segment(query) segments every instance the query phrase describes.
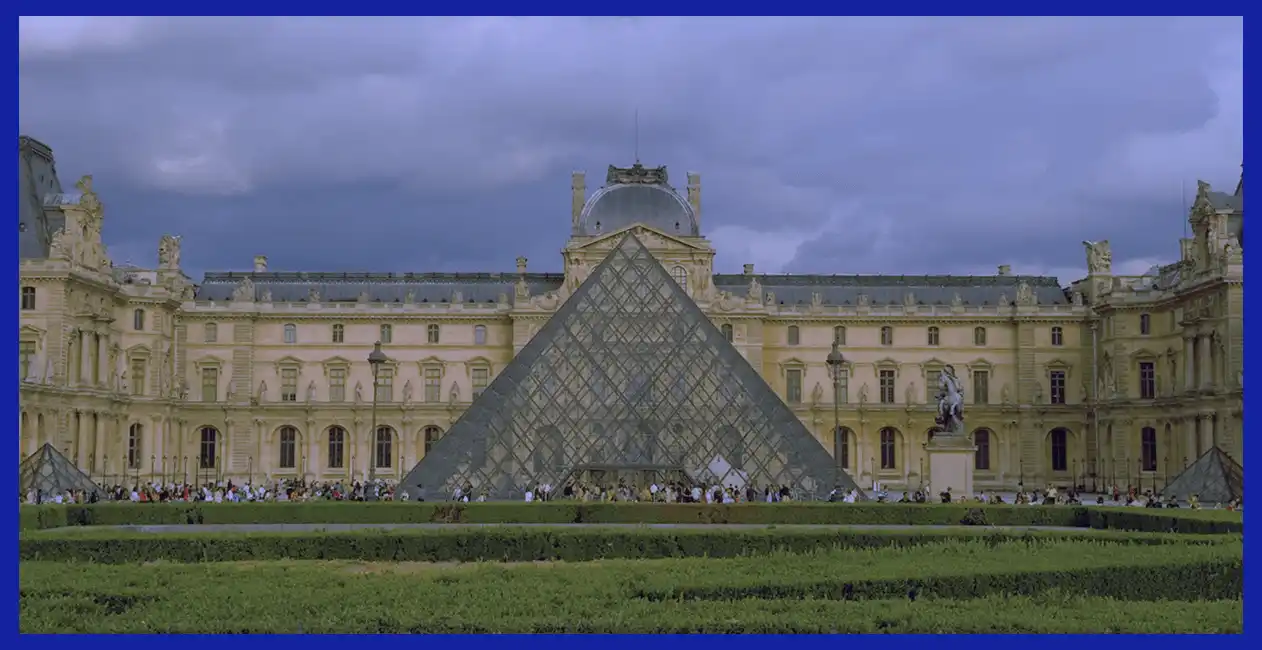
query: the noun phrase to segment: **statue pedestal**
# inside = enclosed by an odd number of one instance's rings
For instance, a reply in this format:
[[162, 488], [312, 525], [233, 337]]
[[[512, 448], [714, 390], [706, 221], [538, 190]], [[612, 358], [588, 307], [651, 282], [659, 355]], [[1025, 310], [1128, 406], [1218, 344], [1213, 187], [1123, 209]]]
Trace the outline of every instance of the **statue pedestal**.
[[967, 436], [950, 436], [939, 433], [924, 446], [928, 460], [928, 485], [932, 494], [928, 495], [931, 500], [949, 488], [955, 499], [970, 499], [974, 496], [973, 485], [973, 477], [976, 447]]

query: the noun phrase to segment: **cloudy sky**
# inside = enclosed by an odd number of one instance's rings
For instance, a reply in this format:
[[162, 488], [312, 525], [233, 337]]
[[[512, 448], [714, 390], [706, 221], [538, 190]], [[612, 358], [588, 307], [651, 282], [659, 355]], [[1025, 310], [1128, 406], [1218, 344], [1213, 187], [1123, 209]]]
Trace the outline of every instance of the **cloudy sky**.
[[765, 272], [884, 273], [992, 273], [998, 263], [1071, 281], [1085, 268], [1082, 239], [1111, 239], [1116, 267], [1131, 273], [1176, 258], [1186, 204], [1198, 178], [1233, 190], [1242, 158], [1242, 21], [1238, 18], [937, 19], [525, 18], [415, 19], [126, 19], [26, 18], [20, 21], [20, 130], [53, 146], [64, 184], [92, 172], [107, 209], [106, 238], [116, 262], [153, 263], [160, 234], [182, 234], [187, 272], [250, 269], [253, 254], [267, 254], [272, 270], [383, 271], [512, 271], [516, 255], [529, 256], [532, 270], [560, 270], [559, 250], [569, 234], [569, 172], [587, 170], [589, 191], [603, 183], [605, 166], [633, 162], [638, 109], [640, 159], [670, 168], [677, 184], [688, 170], [703, 174], [703, 232], [718, 248], [718, 270], [733, 273], [749, 261]]

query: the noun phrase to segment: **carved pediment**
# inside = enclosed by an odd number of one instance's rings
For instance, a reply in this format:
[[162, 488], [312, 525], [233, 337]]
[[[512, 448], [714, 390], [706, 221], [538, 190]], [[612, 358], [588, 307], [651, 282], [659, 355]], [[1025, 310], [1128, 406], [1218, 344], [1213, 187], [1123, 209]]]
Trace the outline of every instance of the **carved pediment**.
[[697, 242], [689, 241], [643, 224], [633, 224], [620, 229], [594, 238], [581, 244], [567, 247], [566, 252], [590, 251], [597, 252], [604, 252], [612, 250], [621, 240], [624, 234], [630, 232], [650, 250], [671, 250], [710, 251], [709, 247]]
[[1157, 353], [1144, 348], [1140, 348], [1131, 353], [1133, 359], [1155, 359], [1160, 355]]
[[804, 361], [795, 357], [791, 357], [784, 360], [779, 363], [779, 366], [782, 376], [787, 369], [805, 369], [807, 365]]
[[126, 355], [129, 357], [138, 357], [151, 356], [152, 352], [149, 346], [144, 344], [137, 344], [126, 349]]
[[922, 377], [925, 377], [929, 371], [940, 370], [948, 364], [948, 363], [935, 357], [919, 363]]
[[303, 360], [290, 355], [286, 355], [276, 360], [274, 363], [277, 369], [284, 367], [302, 367], [305, 363]]
[[45, 335], [45, 330], [39, 328], [28, 324], [22, 326], [20, 329], [20, 337], [29, 339], [32, 338], [41, 338]]
[[226, 360], [213, 356], [204, 356], [193, 361], [194, 366], [199, 370], [206, 368], [222, 368], [227, 363]]
[[964, 364], [970, 373], [970, 374], [977, 371], [991, 371], [993, 368], [993, 364], [987, 360], [982, 358], [979, 358], [975, 360]]

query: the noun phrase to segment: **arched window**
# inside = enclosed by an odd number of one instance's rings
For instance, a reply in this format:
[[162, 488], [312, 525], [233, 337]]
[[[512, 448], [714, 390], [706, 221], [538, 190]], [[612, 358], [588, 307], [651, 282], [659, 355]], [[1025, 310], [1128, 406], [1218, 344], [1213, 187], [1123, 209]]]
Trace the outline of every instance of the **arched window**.
[[833, 441], [835, 466], [839, 470], [846, 470], [849, 466], [849, 439], [850, 431], [845, 427], [837, 427], [834, 431]]
[[721, 331], [724, 337], [728, 342], [732, 342], [734, 339], [733, 326], [730, 324], [721, 324]]
[[897, 431], [889, 426], [880, 430], [879, 438], [880, 452], [880, 466], [882, 470], [892, 470], [897, 468]]
[[1148, 472], [1154, 472], [1157, 470], [1158, 460], [1157, 433], [1155, 428], [1151, 427], [1144, 427], [1141, 431], [1141, 456], [1142, 470]]
[[329, 428], [328, 433], [328, 447], [327, 460], [329, 469], [340, 469], [344, 467], [344, 458], [346, 438], [346, 433], [345, 429], [339, 426], [334, 426]]
[[297, 466], [297, 446], [298, 432], [293, 426], [285, 426], [280, 429], [279, 434], [279, 467], [283, 469], [295, 469]]
[[838, 345], [842, 346], [846, 345], [846, 328], [843, 326], [835, 326], [833, 329], [834, 338], [833, 339]]
[[671, 271], [671, 277], [686, 293], [687, 289], [688, 272], [683, 266], [674, 266]]
[[424, 451], [427, 456], [434, 444], [435, 444], [443, 437], [443, 430], [436, 426], [431, 425], [423, 428]]
[[21, 301], [20, 306], [21, 310], [34, 310], [36, 307], [36, 288], [27, 286], [21, 288]]
[[974, 330], [974, 344], [977, 346], [987, 346], [987, 335], [985, 327], [976, 327]]
[[438, 344], [440, 341], [440, 327], [436, 324], [429, 324], [427, 327], [427, 342], [430, 344]]
[[1150, 314], [1144, 313], [1140, 315], [1140, 334], [1146, 336], [1151, 334], [1151, 318]]
[[213, 427], [206, 426], [200, 430], [200, 444], [198, 460], [200, 469], [212, 469], [216, 467], [217, 457], [217, 443], [218, 431]]
[[284, 343], [289, 344], [295, 344], [297, 341], [297, 336], [296, 325], [292, 324], [285, 324], [283, 328]]
[[143, 433], [143, 425], [139, 423], [134, 423], [129, 427], [127, 449], [127, 467], [134, 470], [140, 468], [141, 458], [141, 440]]
[[393, 430], [388, 426], [382, 425], [377, 428], [375, 439], [375, 460], [377, 468], [388, 468], [392, 467], [393, 453]]
[[989, 471], [991, 467], [991, 438], [990, 431], [986, 429], [979, 429], [973, 433], [973, 443], [976, 448], [975, 457], [975, 470], [980, 471]]
[[380, 342], [384, 344], [392, 343], [392, 326], [389, 324], [382, 324], [379, 329], [380, 331]]
[[487, 341], [487, 328], [482, 325], [476, 325], [473, 330], [474, 334], [474, 345], [486, 345]]
[[893, 345], [893, 329], [889, 326], [883, 326], [880, 330], [880, 343], [884, 346], [889, 346]]
[[934, 326], [930, 326], [927, 331], [927, 345], [932, 346], [938, 346], [940, 343], [940, 331], [938, 327]]
[[1055, 326], [1051, 328], [1051, 345], [1056, 346], [1063, 346], [1063, 327]]
[[217, 342], [218, 335], [217, 324], [212, 322], [204, 324], [204, 342], [209, 343], [213, 343]]
[[145, 309], [135, 309], [133, 313], [133, 329], [137, 331], [143, 331], [145, 328]]
[[1050, 439], [1052, 472], [1063, 472], [1068, 471], [1068, 431], [1062, 428], [1057, 428], [1052, 431], [1049, 437]]
[[794, 325], [790, 325], [787, 329], [787, 345], [798, 345], [800, 342], [800, 331], [798, 326]]

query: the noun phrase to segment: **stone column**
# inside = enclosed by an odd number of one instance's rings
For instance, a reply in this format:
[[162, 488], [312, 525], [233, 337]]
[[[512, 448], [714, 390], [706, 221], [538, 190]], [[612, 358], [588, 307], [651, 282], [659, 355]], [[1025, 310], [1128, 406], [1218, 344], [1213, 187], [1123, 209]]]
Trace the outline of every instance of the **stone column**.
[[1187, 463], [1191, 463], [1198, 457], [1197, 418], [1190, 415], [1183, 418], [1183, 426], [1184, 430], [1183, 439], [1183, 455]]
[[110, 387], [112, 374], [114, 369], [109, 367], [109, 338], [107, 334], [99, 334], [97, 340], [97, 349], [96, 362], [98, 365], [98, 386], [105, 388]]
[[1212, 379], [1213, 363], [1211, 347], [1211, 337], [1207, 335], [1203, 335], [1198, 338], [1198, 351], [1200, 370], [1200, 386], [1201, 390], [1207, 390], [1211, 389], [1213, 383]]
[[80, 334], [79, 359], [80, 368], [79, 375], [79, 385], [92, 385], [91, 362], [91, 353], [90, 340], [93, 333], [81, 329]]
[[98, 412], [95, 416], [95, 429], [93, 447], [93, 465], [97, 474], [103, 473], [105, 469], [105, 465], [104, 456], [107, 455], [107, 421], [109, 418], [104, 414]]
[[316, 429], [316, 422], [312, 419], [306, 420], [306, 429], [304, 433], [306, 464], [302, 469], [305, 475], [312, 479], [318, 476], [323, 465], [320, 461], [318, 454], [318, 433]]
[[1198, 450], [1197, 456], [1209, 450], [1214, 443], [1213, 414], [1203, 413], [1198, 416], [1199, 421]]
[[1184, 349], [1184, 374], [1183, 391], [1189, 391], [1194, 390], [1196, 386], [1195, 367], [1196, 366], [1195, 359], [1196, 350], [1194, 337], [1189, 336], [1184, 339], [1185, 344]]
[[90, 445], [93, 435], [91, 432], [91, 413], [85, 410], [76, 411], [78, 418], [78, 429], [75, 433], [75, 463], [81, 470], [86, 471], [89, 469]]

